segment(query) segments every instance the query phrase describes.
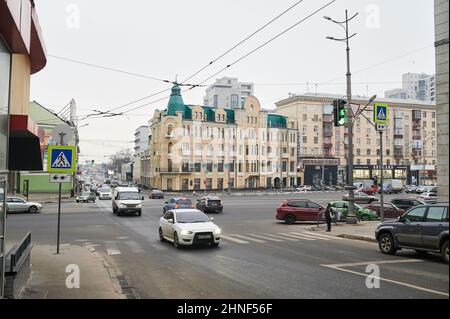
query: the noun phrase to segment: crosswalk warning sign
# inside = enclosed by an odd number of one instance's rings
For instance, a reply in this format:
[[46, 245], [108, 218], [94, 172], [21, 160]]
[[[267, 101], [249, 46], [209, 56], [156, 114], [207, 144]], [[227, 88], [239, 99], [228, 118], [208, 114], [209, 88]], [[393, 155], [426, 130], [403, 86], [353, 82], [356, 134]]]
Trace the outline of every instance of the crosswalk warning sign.
[[377, 103], [374, 107], [374, 121], [375, 123], [386, 124], [388, 123], [388, 116], [389, 106], [388, 104]]
[[74, 146], [49, 146], [48, 151], [47, 171], [49, 172], [62, 173], [72, 173], [75, 171], [76, 163], [76, 150]]

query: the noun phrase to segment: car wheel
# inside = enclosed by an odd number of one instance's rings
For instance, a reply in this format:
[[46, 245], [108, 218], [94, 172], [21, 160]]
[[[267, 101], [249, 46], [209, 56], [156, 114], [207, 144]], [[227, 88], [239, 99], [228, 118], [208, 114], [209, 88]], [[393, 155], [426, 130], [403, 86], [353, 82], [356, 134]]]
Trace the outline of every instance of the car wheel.
[[389, 233], [385, 233], [381, 235], [379, 239], [379, 248], [382, 253], [385, 254], [391, 255], [395, 253], [396, 251], [394, 244], [394, 242], [392, 237]]
[[162, 229], [160, 226], [159, 231], [159, 238], [161, 242], [165, 242], [165, 238], [164, 238]]
[[449, 242], [447, 239], [443, 244], [441, 248], [441, 250], [444, 262], [448, 264], [449, 262]]
[[179, 249], [181, 248], [179, 243], [179, 239], [177, 233], [174, 234], [174, 239], [173, 243], [175, 248]]
[[219, 247], [219, 243], [212, 243], [211, 246], [213, 248], [218, 248]]
[[288, 215], [286, 215], [284, 219], [286, 224], [290, 225], [295, 223], [296, 219], [294, 215], [290, 214]]
[[138, 216], [142, 216], [142, 212], [138, 212]]
[[28, 212], [33, 214], [36, 213], [37, 213], [37, 207], [33, 205], [34, 206], [31, 206], [29, 207]]
[[79, 200], [76, 200], [76, 203], [79, 203]]

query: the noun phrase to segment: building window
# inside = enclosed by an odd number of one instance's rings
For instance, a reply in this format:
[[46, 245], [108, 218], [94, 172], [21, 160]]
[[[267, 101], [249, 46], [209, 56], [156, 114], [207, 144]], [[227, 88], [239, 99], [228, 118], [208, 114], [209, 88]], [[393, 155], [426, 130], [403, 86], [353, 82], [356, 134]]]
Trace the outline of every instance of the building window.
[[182, 165], [182, 172], [190, 172], [190, 166], [189, 162], [183, 162]]
[[167, 190], [170, 191], [173, 189], [172, 186], [172, 179], [167, 179]]
[[369, 159], [367, 159], [367, 165], [371, 165], [371, 160]]
[[307, 137], [305, 134], [302, 138], [303, 143], [307, 143]]
[[361, 154], [361, 150], [360, 149], [356, 149], [357, 156], [360, 156]]
[[222, 190], [224, 188], [223, 185], [223, 178], [218, 178], [217, 181], [217, 189]]
[[303, 121], [306, 122], [307, 122], [307, 114], [303, 114]]
[[200, 178], [196, 178], [195, 180], [194, 178], [194, 190], [200, 190], [201, 188], [201, 180]]
[[169, 124], [167, 128], [167, 134], [168, 136], [172, 136], [173, 130], [173, 125]]
[[214, 107], [218, 107], [218, 95], [214, 95]]
[[201, 163], [196, 163], [194, 164], [195, 170], [196, 173], [200, 173], [201, 171]]
[[212, 162], [208, 162], [206, 165], [206, 169], [208, 172], [212, 172], [213, 170], [213, 164]]
[[314, 137], [314, 144], [318, 144], [319, 142], [319, 138], [318, 137]]
[[367, 156], [370, 156], [371, 154], [371, 149], [367, 149]]
[[172, 143], [169, 143], [168, 146], [168, 154], [172, 154]]

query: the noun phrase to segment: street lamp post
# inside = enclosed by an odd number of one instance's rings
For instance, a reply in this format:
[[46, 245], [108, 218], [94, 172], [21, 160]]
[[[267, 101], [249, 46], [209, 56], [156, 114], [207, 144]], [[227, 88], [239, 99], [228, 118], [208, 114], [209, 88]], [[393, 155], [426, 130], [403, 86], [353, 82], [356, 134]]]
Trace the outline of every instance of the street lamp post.
[[349, 37], [349, 32], [348, 23], [359, 14], [357, 13], [350, 18], [348, 18], [348, 12], [346, 9], [345, 14], [345, 21], [336, 21], [329, 17], [324, 17], [324, 18], [337, 24], [344, 28], [345, 34], [345, 38], [339, 39], [332, 37], [327, 37], [328, 39], [347, 43], [346, 44], [346, 49], [347, 71], [346, 75], [347, 81], [347, 100], [348, 110], [347, 114], [348, 122], [348, 152], [347, 159], [348, 171], [347, 184], [346, 188], [348, 189], [349, 193], [348, 199], [349, 203], [347, 222], [349, 224], [354, 224], [358, 221], [354, 212], [354, 191], [356, 187], [353, 184], [353, 117], [351, 105], [352, 96], [351, 87], [350, 57], [349, 39], [355, 36], [357, 34], [355, 33]]

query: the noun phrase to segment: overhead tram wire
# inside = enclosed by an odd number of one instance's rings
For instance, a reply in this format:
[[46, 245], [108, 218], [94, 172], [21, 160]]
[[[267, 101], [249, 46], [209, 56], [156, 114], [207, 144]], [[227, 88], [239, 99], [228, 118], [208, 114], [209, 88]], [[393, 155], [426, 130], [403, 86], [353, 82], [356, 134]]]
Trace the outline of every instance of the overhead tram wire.
[[305, 0], [300, 0], [295, 3], [288, 8], [280, 14], [268, 22], [248, 36], [236, 44], [216, 58], [203, 67], [202, 68], [191, 75], [179, 84], [183, 84], [191, 79], [216, 62], [221, 59], [226, 55], [244, 43], [264, 29], [271, 24], [300, 4], [300, 3], [304, 1]]
[[288, 28], [278, 34], [249, 52], [233, 62], [212, 75], [203, 81], [198, 84], [200, 85], [193, 86], [186, 91], [191, 90], [196, 87], [203, 84], [212, 78], [213, 78], [219, 74], [233, 66], [249, 56], [262, 48], [278, 38], [297, 26], [307, 20], [327, 7], [333, 3], [337, 1], [338, 0], [332, 0], [318, 9], [308, 15], [307, 16]]
[[[295, 27], [307, 20], [327, 7], [338, 0], [332, 0], [319, 8], [302, 19], [293, 25], [286, 29], [270, 39], [251, 51], [225, 67], [218, 72], [199, 83], [194, 85], [190, 85], [190, 88], [183, 91], [183, 93], [191, 90], [202, 85], [210, 79], [234, 65], [246, 58], [252, 54], [286, 33]], [[124, 111], [117, 115], [123, 115], [127, 113], [144, 107], [158, 102], [167, 99], [171, 95], [164, 97], [144, 104]], [[174, 83], [177, 84], [179, 83]]]

